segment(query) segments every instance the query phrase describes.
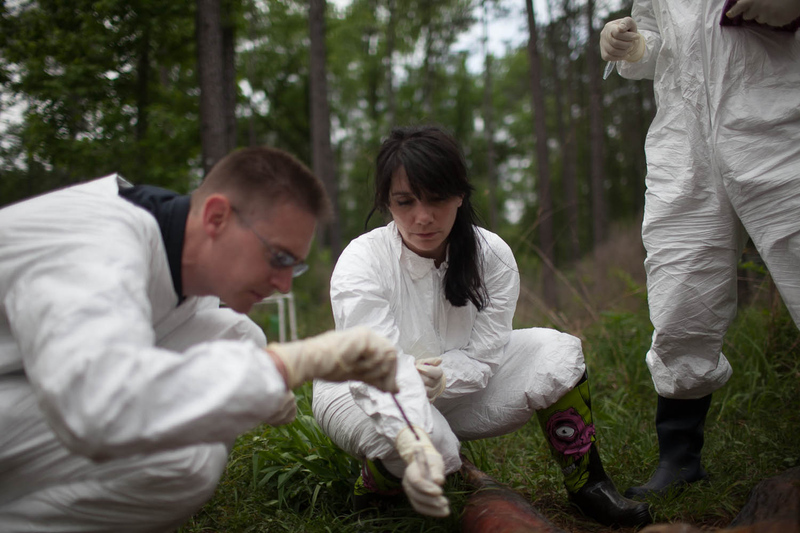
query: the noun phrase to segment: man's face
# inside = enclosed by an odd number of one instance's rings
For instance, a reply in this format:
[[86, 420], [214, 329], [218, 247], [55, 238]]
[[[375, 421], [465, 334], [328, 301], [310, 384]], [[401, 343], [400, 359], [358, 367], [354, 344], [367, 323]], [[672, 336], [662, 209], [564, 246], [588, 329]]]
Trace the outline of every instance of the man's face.
[[291, 289], [293, 271], [291, 267], [276, 266], [275, 254], [283, 255], [288, 254], [302, 262], [307, 256], [316, 226], [316, 220], [314, 216], [292, 203], [284, 203], [270, 207], [262, 213], [244, 213], [237, 210], [231, 213], [232, 218], [226, 232], [221, 237], [214, 255], [213, 280], [215, 291], [222, 301], [237, 312], [247, 313], [253, 305], [276, 291], [287, 294]]

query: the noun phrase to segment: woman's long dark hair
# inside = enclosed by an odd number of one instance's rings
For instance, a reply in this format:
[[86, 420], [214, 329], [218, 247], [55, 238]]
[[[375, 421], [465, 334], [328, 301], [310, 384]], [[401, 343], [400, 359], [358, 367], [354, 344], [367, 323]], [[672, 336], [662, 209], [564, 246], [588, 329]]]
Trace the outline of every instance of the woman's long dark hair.
[[404, 167], [412, 193], [418, 198], [449, 198], [462, 195], [462, 204], [458, 209], [453, 227], [448, 238], [449, 250], [449, 265], [444, 279], [445, 297], [453, 306], [462, 307], [470, 300], [479, 311], [487, 305], [488, 297], [482, 277], [482, 269], [475, 226], [477, 217], [470, 200], [473, 189], [467, 178], [466, 163], [461, 148], [454, 138], [437, 126], [394, 128], [382, 144], [376, 161], [375, 194], [373, 207], [368, 216], [367, 221], [376, 210], [387, 213], [390, 199], [391, 180], [398, 168]]

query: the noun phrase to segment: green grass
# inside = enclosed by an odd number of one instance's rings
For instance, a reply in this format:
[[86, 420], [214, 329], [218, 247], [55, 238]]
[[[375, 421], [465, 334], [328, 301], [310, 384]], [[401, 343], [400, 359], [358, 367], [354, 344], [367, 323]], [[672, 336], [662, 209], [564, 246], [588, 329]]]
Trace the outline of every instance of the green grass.
[[[726, 527], [746, 501], [749, 492], [759, 481], [800, 464], [797, 430], [800, 426], [800, 362], [797, 357], [800, 335], [783, 306], [760, 303], [741, 309], [723, 347], [735, 370], [732, 379], [715, 394], [707, 421], [703, 462], [711, 477], [708, 483], [696, 484], [672, 502], [653, 501], [657, 522], [687, 522], [706, 529]], [[446, 484], [454, 512], [450, 518], [440, 520], [421, 517], [405, 504], [381, 513], [352, 513], [350, 493], [359, 469], [353, 460], [335, 447], [310, 418], [310, 386], [298, 390], [299, 417], [292, 425], [276, 428], [262, 426], [238, 438], [226, 472], [213, 499], [178, 531], [182, 533], [232, 532], [458, 532], [458, 515], [467, 495], [457, 475]], [[581, 330], [590, 376], [599, 447], [607, 471], [620, 489], [646, 481], [658, 460], [654, 422], [656, 398], [644, 360], [652, 331], [644, 304], [641, 310], [601, 313], [598, 321]], [[539, 511], [565, 530], [593, 532], [606, 530], [583, 517], [568, 505], [557, 466], [550, 457], [538, 426], [533, 422], [513, 434], [466, 444], [465, 450], [479, 468], [529, 497]]]

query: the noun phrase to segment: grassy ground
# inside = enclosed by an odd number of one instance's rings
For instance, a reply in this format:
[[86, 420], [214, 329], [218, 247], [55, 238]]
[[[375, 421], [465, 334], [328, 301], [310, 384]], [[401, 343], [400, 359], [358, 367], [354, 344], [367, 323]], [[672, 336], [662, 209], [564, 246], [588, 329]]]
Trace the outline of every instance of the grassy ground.
[[[800, 335], [768, 283], [759, 283], [754, 300], [742, 309], [725, 342], [724, 351], [735, 369], [730, 382], [714, 395], [707, 422], [703, 462], [711, 477], [707, 483], [697, 484], [673, 501], [652, 501], [658, 522], [687, 522], [708, 530], [726, 527], [741, 508], [757, 482], [800, 464], [800, 446], [797, 435], [800, 424]], [[403, 504], [381, 513], [352, 513], [350, 495], [358, 466], [328, 441], [310, 417], [310, 388], [299, 390], [300, 417], [293, 424], [278, 428], [260, 427], [238, 438], [227, 471], [213, 499], [184, 526], [179, 533], [237, 532], [458, 532], [459, 515], [468, 494], [458, 475], [446, 483], [454, 514], [445, 520], [425, 519]], [[536, 316], [535, 291], [523, 292], [516, 327], [549, 323], [582, 336], [589, 369], [599, 448], [607, 471], [620, 489], [646, 481], [658, 460], [654, 423], [656, 397], [643, 359], [652, 333], [641, 286], [642, 272], [620, 271], [612, 275], [616, 284], [594, 282], [617, 295], [611, 305], [597, 305], [581, 295], [593, 294], [589, 278], [582, 280], [579, 267], [570, 279], [562, 279], [564, 304], [576, 308], [567, 314]], [[535, 422], [516, 433], [465, 445], [465, 452], [479, 468], [526, 496], [540, 512], [566, 531], [598, 532], [607, 530], [586, 519], [568, 505], [557, 466], [550, 458], [543, 436]], [[621, 253], [612, 250], [606, 255], [618, 265]], [[326, 328], [325, 319], [319, 319], [320, 330]]]

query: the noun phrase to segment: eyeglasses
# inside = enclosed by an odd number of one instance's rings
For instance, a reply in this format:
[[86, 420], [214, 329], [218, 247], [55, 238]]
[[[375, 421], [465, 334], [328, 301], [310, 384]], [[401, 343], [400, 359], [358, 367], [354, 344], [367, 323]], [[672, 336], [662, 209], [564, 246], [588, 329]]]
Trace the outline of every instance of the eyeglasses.
[[261, 242], [269, 252], [268, 261], [273, 268], [280, 269], [292, 268], [292, 278], [302, 275], [308, 270], [309, 265], [300, 260], [290, 253], [283, 250], [277, 249], [273, 246], [264, 238], [256, 232], [237, 208], [231, 205], [231, 210], [239, 217], [241, 221]]

